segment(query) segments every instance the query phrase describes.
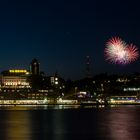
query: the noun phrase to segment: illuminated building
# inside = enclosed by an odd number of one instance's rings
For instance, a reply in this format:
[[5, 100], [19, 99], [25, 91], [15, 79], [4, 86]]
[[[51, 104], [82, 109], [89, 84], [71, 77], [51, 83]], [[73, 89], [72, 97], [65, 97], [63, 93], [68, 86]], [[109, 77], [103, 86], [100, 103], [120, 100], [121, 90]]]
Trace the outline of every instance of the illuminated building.
[[58, 85], [59, 84], [58, 77], [52, 76], [51, 78], [50, 76], [51, 84], [52, 85]]
[[1, 75], [1, 90], [0, 99], [13, 100], [20, 100], [24, 99], [33, 100], [44, 100], [44, 98], [46, 98], [48, 90], [39, 90], [35, 92], [32, 89], [32, 87], [29, 81], [30, 81], [30, 73], [26, 70], [13, 69], [11, 70], [7, 70], [2, 72]]
[[55, 76], [50, 76], [50, 82], [52, 86], [56, 87], [60, 87], [64, 85], [64, 80], [58, 76], [58, 75], [57, 71], [54, 75]]
[[40, 73], [40, 65], [37, 59], [33, 59], [30, 65], [30, 71], [32, 75], [39, 75]]
[[2, 76], [1, 79], [1, 84], [3, 88], [29, 88], [30, 87], [28, 81], [27, 83], [27, 78], [26, 77], [16, 76]]
[[27, 70], [19, 69], [12, 69], [10, 70], [6, 70], [0, 73], [4, 76], [18, 76], [25, 75], [29, 75], [29, 72]]
[[56, 74], [53, 76], [48, 77], [50, 78], [50, 83], [51, 87], [49, 89], [50, 94], [52, 93], [50, 91], [52, 90], [53, 91], [52, 94], [53, 95], [55, 96], [56, 95], [61, 97], [64, 96], [65, 90], [65, 81]]
[[19, 91], [18, 92], [22, 89], [30, 89], [30, 85], [28, 81], [28, 77], [29, 73], [27, 70], [18, 70], [20, 69], [16, 70], [15, 69], [13, 70], [7, 70], [2, 72], [1, 81], [1, 90], [5, 92], [15, 92]]

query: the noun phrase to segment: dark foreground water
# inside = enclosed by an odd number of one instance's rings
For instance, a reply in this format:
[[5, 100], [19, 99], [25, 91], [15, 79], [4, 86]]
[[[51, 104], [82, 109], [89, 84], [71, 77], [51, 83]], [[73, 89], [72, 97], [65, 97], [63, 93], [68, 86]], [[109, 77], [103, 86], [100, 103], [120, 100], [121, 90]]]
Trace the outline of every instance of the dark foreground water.
[[98, 108], [79, 108], [79, 106], [69, 107], [59, 106], [61, 107], [55, 106], [49, 107], [45, 106], [39, 107], [14, 107], [11, 106], [7, 107], [0, 107], [0, 140], [140, 140], [140, 106], [120, 106], [116, 107]]

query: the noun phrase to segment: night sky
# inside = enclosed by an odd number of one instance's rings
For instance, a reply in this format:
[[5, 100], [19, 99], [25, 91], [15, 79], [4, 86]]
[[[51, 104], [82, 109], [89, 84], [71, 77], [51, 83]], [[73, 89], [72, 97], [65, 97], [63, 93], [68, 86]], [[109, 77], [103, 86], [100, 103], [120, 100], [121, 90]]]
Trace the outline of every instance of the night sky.
[[28, 69], [30, 63], [33, 58], [37, 58], [40, 62], [41, 68], [47, 75], [51, 75], [57, 71], [59, 75], [65, 79], [79, 79], [85, 77], [86, 64], [85, 59], [87, 55], [91, 55], [91, 71], [93, 75], [106, 72], [110, 74], [113, 73], [123, 73], [140, 72], [140, 58], [135, 62], [126, 66], [122, 66], [111, 64], [105, 61], [104, 54], [104, 50], [106, 41], [113, 36], [118, 36], [125, 40], [126, 42], [134, 44], [140, 48], [140, 2], [133, 0], [70, 0], [32, 0], [20, 0], [16, 1], [10, 0], [5, 0], [0, 2], [0, 71], [7, 69], [20, 68]]

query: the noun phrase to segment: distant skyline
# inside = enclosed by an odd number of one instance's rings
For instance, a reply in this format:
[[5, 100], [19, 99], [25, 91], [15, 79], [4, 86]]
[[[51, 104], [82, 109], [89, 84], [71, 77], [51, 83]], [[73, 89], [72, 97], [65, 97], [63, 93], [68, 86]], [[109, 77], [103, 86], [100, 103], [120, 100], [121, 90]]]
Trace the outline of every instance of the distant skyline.
[[110, 38], [114, 36], [118, 36], [127, 41], [126, 42], [135, 44], [140, 49], [140, 10], [139, 8], [140, 2], [136, 0], [131, 1], [123, 0], [116, 0], [114, 1], [110, 0], [106, 1], [100, 0], [50, 0], [52, 1], [44, 0], [26, 0], [22, 1], [16, 0], [8, 0], [0, 2], [0, 71], [7, 69], [21, 68], [29, 69], [29, 65], [33, 58], [37, 58], [39, 60], [41, 68], [47, 75], [52, 75], [57, 71], [62, 78], [69, 79], [80, 79], [86, 76], [86, 56], [88, 55], [91, 57], [92, 75], [106, 72], [109, 73], [127, 73], [140, 72], [140, 58], [135, 62], [129, 65], [124, 66], [109, 64], [104, 57], [104, 50], [106, 42]]

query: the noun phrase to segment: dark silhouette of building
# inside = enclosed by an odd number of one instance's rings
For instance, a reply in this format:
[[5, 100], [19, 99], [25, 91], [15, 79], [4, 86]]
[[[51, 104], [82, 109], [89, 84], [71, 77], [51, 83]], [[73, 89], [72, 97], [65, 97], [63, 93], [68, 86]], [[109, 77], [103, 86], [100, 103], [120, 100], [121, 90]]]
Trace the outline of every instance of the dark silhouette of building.
[[92, 77], [91, 74], [91, 60], [90, 56], [86, 56], [86, 78], [91, 78]]
[[30, 65], [30, 71], [32, 75], [39, 75], [40, 73], [40, 64], [37, 59], [33, 59]]

